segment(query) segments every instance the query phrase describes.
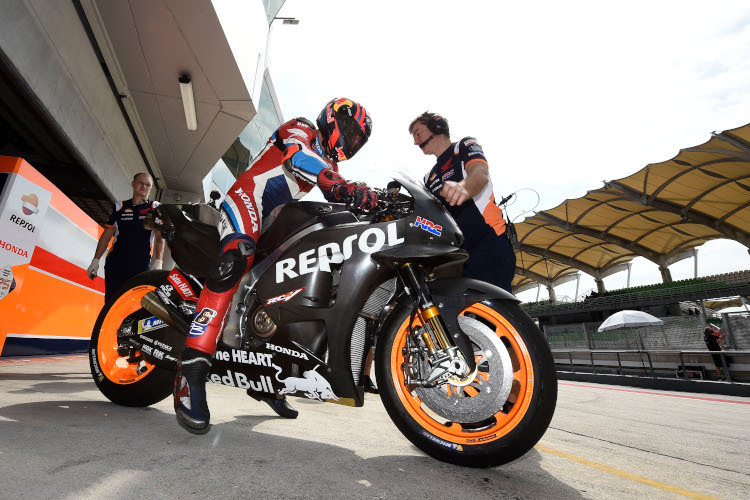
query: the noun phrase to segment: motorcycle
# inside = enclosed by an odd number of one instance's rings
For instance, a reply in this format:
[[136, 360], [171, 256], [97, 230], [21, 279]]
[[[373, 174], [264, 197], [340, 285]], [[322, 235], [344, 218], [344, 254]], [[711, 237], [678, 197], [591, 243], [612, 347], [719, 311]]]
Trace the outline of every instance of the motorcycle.
[[[208, 378], [209, 382], [244, 389], [255, 395], [288, 395], [358, 407], [364, 404], [365, 359], [374, 345], [376, 381], [382, 403], [399, 431], [423, 452], [439, 460], [463, 466], [488, 467], [504, 464], [524, 455], [543, 436], [555, 411], [557, 383], [552, 353], [538, 326], [520, 309], [518, 298], [495, 286], [460, 276], [467, 253], [459, 248], [464, 236], [441, 203], [420, 184], [403, 176], [379, 193], [379, 207], [370, 213], [358, 212], [343, 204], [298, 201], [277, 207], [264, 221], [252, 269], [243, 277], [232, 301]], [[89, 351], [91, 372], [100, 391], [115, 404], [144, 408], [170, 396], [176, 369], [208, 268], [219, 252], [218, 212], [204, 205], [161, 205], [146, 222], [164, 235], [177, 265], [172, 271], [148, 271], [133, 278], [103, 307], [92, 333]]]

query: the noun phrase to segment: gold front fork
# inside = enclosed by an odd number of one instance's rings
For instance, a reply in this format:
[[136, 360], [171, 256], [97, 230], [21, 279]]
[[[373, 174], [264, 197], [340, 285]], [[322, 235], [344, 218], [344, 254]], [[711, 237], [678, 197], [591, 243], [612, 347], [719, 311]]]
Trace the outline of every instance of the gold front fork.
[[433, 352], [439, 349], [443, 350], [454, 346], [447, 333], [438, 309], [432, 302], [429, 292], [418, 277], [413, 265], [409, 262], [401, 266], [400, 270], [402, 279], [407, 288], [407, 293], [417, 302], [422, 317], [426, 324], [422, 338], [430, 351]]

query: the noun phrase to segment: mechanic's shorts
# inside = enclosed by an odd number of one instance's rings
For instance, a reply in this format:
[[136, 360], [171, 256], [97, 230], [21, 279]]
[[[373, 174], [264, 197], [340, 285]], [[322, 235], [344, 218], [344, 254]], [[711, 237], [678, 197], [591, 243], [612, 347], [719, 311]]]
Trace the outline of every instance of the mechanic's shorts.
[[473, 278], [493, 284], [512, 293], [511, 284], [515, 273], [516, 259], [512, 245], [507, 236], [507, 232], [494, 238], [486, 238], [468, 249], [469, 257], [464, 264], [464, 277]]
[[131, 278], [149, 269], [150, 265], [150, 261], [136, 263], [128, 262], [124, 263], [116, 259], [107, 258], [105, 262], [105, 302], [108, 302], [115, 297], [116, 292]]

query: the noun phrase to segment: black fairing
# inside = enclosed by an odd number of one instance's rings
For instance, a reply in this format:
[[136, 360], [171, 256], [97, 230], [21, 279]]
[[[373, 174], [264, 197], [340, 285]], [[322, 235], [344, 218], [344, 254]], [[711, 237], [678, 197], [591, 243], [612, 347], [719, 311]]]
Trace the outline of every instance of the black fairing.
[[[166, 224], [171, 223], [174, 227], [163, 232], [173, 259], [179, 268], [187, 273], [197, 277], [204, 278], [208, 276], [209, 269], [214, 260], [218, 257], [220, 249], [220, 240], [216, 222], [218, 218], [218, 212], [205, 205], [183, 205], [163, 204], [158, 207], [157, 211], [166, 216]], [[203, 214], [216, 212], [215, 217], [207, 218]], [[211, 223], [203, 222], [199, 219], [212, 222]]]
[[290, 236], [314, 224], [321, 223], [327, 227], [343, 224], [358, 222], [357, 218], [347, 210], [344, 204], [299, 201], [285, 204], [277, 208], [278, 212], [268, 216], [274, 218], [270, 226], [261, 236], [258, 243], [256, 253], [256, 260], [264, 258], [274, 250], [281, 243]]
[[[396, 275], [396, 266], [403, 261], [412, 262], [428, 268], [443, 264], [459, 265], [467, 255], [459, 249], [464, 237], [442, 204], [420, 185], [408, 179], [399, 180], [412, 197], [400, 195], [409, 208], [407, 215], [398, 215], [395, 220], [376, 222], [377, 218], [367, 217], [361, 222], [341, 204], [297, 202], [278, 208], [271, 225], [260, 238], [247, 292], [255, 295], [278, 330], [262, 344], [250, 350], [232, 348], [220, 341], [211, 377], [211, 381], [238, 386], [246, 382], [256, 391], [287, 389], [287, 394], [304, 393], [302, 389], [290, 391], [289, 384], [313, 380], [301, 378], [321, 375], [330, 385], [334, 399], [356, 406], [364, 404], [363, 389], [353, 381], [352, 337], [357, 317], [375, 288]], [[517, 301], [513, 296], [494, 286], [468, 279], [438, 279], [428, 283], [435, 302], [442, 303], [441, 309], [450, 330], [461, 333], [456, 324], [458, 312], [469, 304], [488, 298]], [[459, 339], [458, 344], [467, 357], [471, 355], [471, 347], [466, 339]], [[205, 257], [207, 266], [215, 259], [215, 255]]]

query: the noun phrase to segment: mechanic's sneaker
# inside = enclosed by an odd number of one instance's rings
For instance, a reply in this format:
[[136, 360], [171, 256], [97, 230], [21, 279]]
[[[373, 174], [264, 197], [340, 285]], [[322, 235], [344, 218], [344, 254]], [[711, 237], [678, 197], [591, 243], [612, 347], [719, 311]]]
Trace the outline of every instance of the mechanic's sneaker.
[[248, 389], [247, 394], [255, 400], [264, 402], [270, 406], [276, 414], [284, 418], [293, 419], [297, 418], [299, 412], [290, 405], [285, 396], [278, 397], [270, 396], [262, 396]]
[[180, 361], [174, 387], [174, 404], [176, 417], [179, 424], [188, 431], [195, 434], [206, 434], [209, 430], [210, 413], [207, 405], [205, 388], [207, 375], [211, 367], [211, 357], [207, 354], [186, 346]]

